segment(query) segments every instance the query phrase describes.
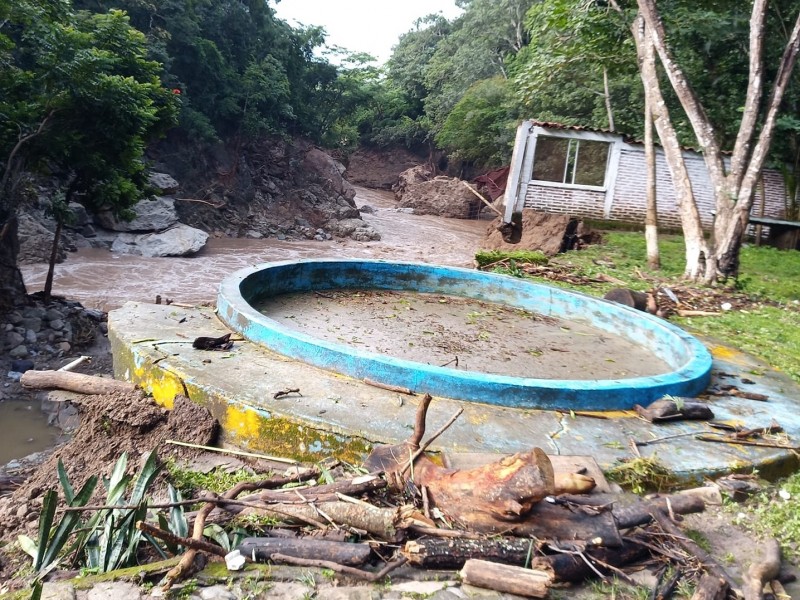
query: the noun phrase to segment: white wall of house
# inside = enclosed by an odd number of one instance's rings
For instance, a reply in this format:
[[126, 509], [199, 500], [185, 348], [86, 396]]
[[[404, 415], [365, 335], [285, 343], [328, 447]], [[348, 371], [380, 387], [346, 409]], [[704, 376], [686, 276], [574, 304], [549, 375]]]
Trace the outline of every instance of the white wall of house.
[[[511, 214], [524, 208], [557, 213], [565, 213], [578, 217], [609, 220], [637, 224], [644, 224], [646, 208], [645, 184], [646, 170], [643, 145], [624, 141], [622, 135], [571, 128], [548, 127], [531, 121], [525, 121], [518, 132], [506, 196], [506, 221], [510, 221]], [[539, 136], [544, 136], [606, 142], [610, 144], [604, 186], [583, 186], [532, 180], [534, 154]], [[711, 228], [714, 208], [713, 191], [705, 164], [700, 154], [686, 150], [684, 156], [704, 228]], [[662, 151], [658, 147], [656, 161], [659, 226], [681, 228], [670, 174]], [[764, 170], [764, 187], [765, 195], [763, 204], [759, 189], [751, 214], [776, 218], [785, 218], [785, 190], [782, 176], [776, 171]]]

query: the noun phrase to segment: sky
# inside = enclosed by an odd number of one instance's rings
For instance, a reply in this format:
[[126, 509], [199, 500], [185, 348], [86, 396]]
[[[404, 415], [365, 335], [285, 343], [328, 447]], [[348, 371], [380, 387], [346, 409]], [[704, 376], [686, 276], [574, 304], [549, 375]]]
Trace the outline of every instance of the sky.
[[316, 25], [324, 27], [328, 31], [327, 44], [343, 47], [355, 52], [367, 52], [377, 58], [379, 63], [385, 62], [391, 54], [391, 49], [402, 34], [412, 29], [415, 20], [432, 13], [440, 13], [450, 20], [462, 12], [455, 4], [454, 0], [281, 0], [277, 4], [271, 3], [275, 9], [278, 17], [292, 24]]

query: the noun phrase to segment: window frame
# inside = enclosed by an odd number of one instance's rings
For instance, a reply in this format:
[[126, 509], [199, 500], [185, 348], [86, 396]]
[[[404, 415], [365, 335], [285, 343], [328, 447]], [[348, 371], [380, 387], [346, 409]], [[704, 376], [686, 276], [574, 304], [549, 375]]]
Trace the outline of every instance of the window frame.
[[[606, 192], [609, 188], [610, 170], [615, 143], [606, 137], [582, 131], [580, 135], [551, 131], [540, 131], [532, 134], [536, 138], [532, 153], [529, 174], [529, 182], [544, 187], [562, 188], [602, 192]], [[569, 157], [573, 142], [577, 142], [575, 153], [578, 158], [580, 157], [580, 141], [605, 143], [608, 147], [604, 169], [604, 181], [602, 186], [596, 186], [571, 183], [563, 181], [559, 182], [535, 179], [533, 175], [536, 162], [536, 153], [539, 138], [559, 138], [568, 140], [567, 159], [564, 164], [565, 175], [569, 165]], [[574, 182], [576, 169], [573, 169], [572, 178]], [[576, 159], [574, 165], [579, 164]]]

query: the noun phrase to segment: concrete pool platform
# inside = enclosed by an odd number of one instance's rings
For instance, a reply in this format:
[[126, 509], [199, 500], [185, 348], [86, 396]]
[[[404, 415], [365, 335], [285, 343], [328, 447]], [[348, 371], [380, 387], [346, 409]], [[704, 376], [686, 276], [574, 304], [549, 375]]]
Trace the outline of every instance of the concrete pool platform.
[[[237, 341], [229, 352], [211, 352], [192, 349], [192, 341], [198, 336], [217, 336], [229, 332], [211, 309], [131, 303], [109, 313], [109, 337], [113, 348], [115, 377], [133, 381], [152, 394], [159, 403], [168, 407], [179, 392], [208, 407], [223, 426], [223, 442], [256, 452], [313, 461], [332, 455], [358, 464], [373, 443], [393, 443], [408, 438], [419, 398], [371, 387], [358, 380], [304, 364], [245, 341]], [[721, 473], [758, 469], [761, 476], [775, 478], [797, 469], [798, 459], [792, 450], [699, 441], [690, 434], [713, 432], [705, 423], [691, 422], [652, 425], [638, 418], [633, 411], [604, 412], [592, 417], [545, 410], [503, 407], [436, 397], [429, 412], [429, 429], [433, 431], [461, 407], [465, 412], [434, 446], [452, 452], [494, 452], [505, 455], [538, 445], [549, 454], [592, 455], [603, 469], [613, 466], [617, 460], [631, 457], [630, 440], [642, 442], [660, 438], [670, 438], [638, 448], [643, 456], [654, 455], [680, 478], [693, 482]], [[735, 397], [713, 397], [709, 402], [718, 420], [732, 421], [750, 428], [769, 426], [774, 419], [784, 428], [794, 446], [800, 446], [800, 387], [783, 375], [734, 350], [706, 343], [714, 358], [712, 384], [733, 384], [744, 390], [769, 396], [767, 403]], [[274, 399], [275, 392], [299, 387], [300, 392]]]
[[[409, 262], [342, 259], [307, 259], [262, 264], [233, 273], [221, 283], [216, 312], [231, 330], [282, 355], [341, 374], [441, 396], [509, 407], [570, 410], [624, 410], [652, 402], [666, 395], [695, 396], [708, 386], [713, 358], [701, 343], [671, 323], [627, 306], [524, 279], [477, 270]], [[494, 354], [488, 346], [476, 350], [483, 362], [480, 369], [437, 366], [460, 354], [472, 354], [467, 348], [424, 361], [401, 358], [396, 354], [408, 344], [419, 347], [425, 343], [415, 335], [413, 321], [423, 321], [431, 334], [447, 320], [450, 307], [432, 319], [407, 320], [382, 349], [346, 342], [338, 335], [326, 338], [307, 333], [300, 322], [336, 320], [330, 312], [312, 313], [303, 309], [332, 292], [368, 292], [385, 291], [430, 294], [434, 299], [471, 299], [553, 320], [561, 331], [553, 338], [530, 322], [504, 332], [498, 330], [509, 315], [495, 321], [485, 337], [506, 337], [524, 350], [516, 354], [503, 353], [503, 359], [522, 368], [516, 373], [498, 373], [489, 367]], [[275, 307], [263, 313], [257, 307], [264, 302], [301, 292], [308, 298], [291, 312], [292, 321], [274, 319]], [[554, 363], [543, 369], [539, 360], [525, 354], [526, 347], [580, 366], [566, 378]], [[392, 319], [362, 324], [355, 330], [365, 333], [372, 328], [387, 330]], [[448, 329], [463, 339], [470, 337], [465, 324], [451, 321]], [[540, 338], [570, 349], [549, 347], [545, 353], [537, 344]], [[622, 367], [623, 375], [598, 368], [611, 364]], [[640, 359], [648, 356], [661, 359], [658, 367]], [[421, 306], [413, 310], [418, 318], [426, 311]], [[572, 328], [583, 326], [589, 330], [571, 332]], [[624, 339], [624, 347], [613, 350]], [[347, 320], [359, 319], [354, 313]]]

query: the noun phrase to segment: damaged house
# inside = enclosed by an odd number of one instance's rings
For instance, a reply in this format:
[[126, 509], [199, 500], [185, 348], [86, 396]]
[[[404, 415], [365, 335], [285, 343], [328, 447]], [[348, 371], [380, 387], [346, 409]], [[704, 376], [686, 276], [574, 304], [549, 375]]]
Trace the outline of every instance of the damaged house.
[[[581, 218], [643, 224], [645, 220], [646, 205], [644, 145], [616, 133], [528, 120], [519, 125], [504, 201], [504, 221], [510, 224], [513, 214], [525, 208], [550, 213], [562, 213]], [[787, 217], [786, 189], [782, 175], [777, 171], [765, 168], [751, 214], [769, 225], [771, 220], [783, 220]], [[715, 206], [711, 184], [702, 155], [687, 148], [684, 155], [704, 228], [711, 229]], [[656, 152], [658, 218], [661, 227], [680, 229], [681, 225], [670, 175], [662, 150], [657, 147]], [[791, 232], [796, 233], [798, 228], [790, 227]]]

